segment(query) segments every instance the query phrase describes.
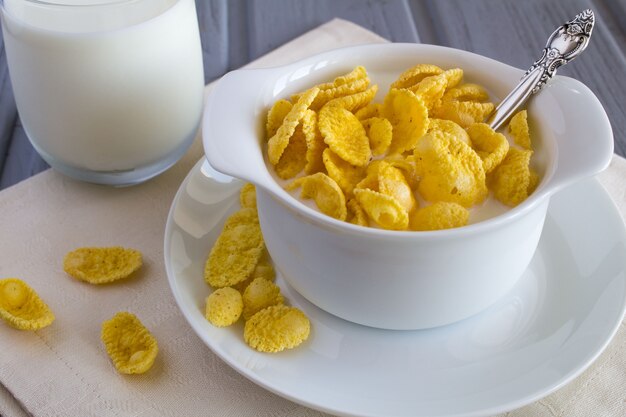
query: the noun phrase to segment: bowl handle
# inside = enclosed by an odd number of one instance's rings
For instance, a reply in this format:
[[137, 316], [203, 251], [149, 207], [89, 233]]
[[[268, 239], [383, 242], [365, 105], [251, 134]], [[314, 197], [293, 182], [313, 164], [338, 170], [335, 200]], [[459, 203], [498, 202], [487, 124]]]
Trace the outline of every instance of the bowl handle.
[[613, 152], [613, 135], [611, 125], [604, 109], [598, 99], [587, 86], [577, 80], [567, 77], [559, 77], [552, 82], [563, 83], [567, 86], [558, 90], [556, 99], [562, 115], [561, 121], [553, 126], [557, 144], [556, 164], [554, 174], [550, 181], [549, 193], [555, 192], [582, 179], [593, 176], [607, 168], [612, 158]]
[[269, 96], [262, 85], [273, 85], [273, 82], [267, 82], [269, 77], [274, 78], [276, 73], [275, 69], [244, 69], [229, 72], [218, 81], [207, 99], [202, 127], [204, 148], [207, 159], [211, 166], [221, 173], [242, 179], [267, 188], [273, 188], [277, 186], [266, 169], [260, 143], [265, 136], [264, 116], [267, 110], [264, 97]]

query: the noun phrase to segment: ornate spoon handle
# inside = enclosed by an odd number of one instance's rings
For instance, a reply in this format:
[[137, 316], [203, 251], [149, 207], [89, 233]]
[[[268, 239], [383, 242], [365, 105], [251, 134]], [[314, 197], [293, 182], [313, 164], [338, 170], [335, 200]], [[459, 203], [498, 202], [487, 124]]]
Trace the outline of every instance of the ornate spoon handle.
[[494, 130], [499, 128], [533, 94], [538, 92], [555, 74], [559, 67], [566, 64], [579, 55], [588, 46], [595, 20], [593, 10], [587, 9], [577, 15], [571, 20], [559, 27], [553, 32], [548, 40], [540, 58], [528, 69], [519, 83], [496, 108], [489, 117], [487, 122]]

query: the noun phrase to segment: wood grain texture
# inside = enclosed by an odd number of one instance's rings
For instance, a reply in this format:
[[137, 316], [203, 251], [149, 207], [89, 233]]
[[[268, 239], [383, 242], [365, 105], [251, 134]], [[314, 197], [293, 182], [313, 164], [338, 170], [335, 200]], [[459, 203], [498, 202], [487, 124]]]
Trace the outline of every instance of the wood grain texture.
[[[449, 46], [478, 53], [524, 69], [537, 58], [550, 32], [557, 26], [585, 8], [591, 8], [596, 12], [597, 22], [591, 45], [585, 53], [573, 63], [559, 70], [559, 74], [572, 76], [587, 84], [599, 98], [607, 111], [614, 130], [616, 153], [626, 157], [626, 87], [624, 80], [626, 73], [626, 0], [572, 0], [568, 1], [536, 0], [412, 0], [196, 0], [203, 52], [205, 81], [210, 82], [230, 70], [237, 68], [311, 29], [336, 17], [352, 21], [394, 42], [421, 42]], [[28, 141], [18, 119], [8, 75], [3, 44], [0, 48], [0, 190], [47, 168]]]

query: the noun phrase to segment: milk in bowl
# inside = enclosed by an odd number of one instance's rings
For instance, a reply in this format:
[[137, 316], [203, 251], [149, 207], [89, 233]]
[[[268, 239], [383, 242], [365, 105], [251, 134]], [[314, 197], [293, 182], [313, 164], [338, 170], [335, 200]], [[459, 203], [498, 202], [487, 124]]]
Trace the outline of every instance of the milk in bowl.
[[142, 181], [164, 170], [180, 158], [195, 136], [202, 108], [203, 78], [202, 58], [194, 0], [57, 0], [46, 2], [23, 0], [4, 0], [2, 10], [2, 25], [11, 79], [22, 124], [34, 147], [51, 166], [68, 175], [92, 182], [122, 185]]

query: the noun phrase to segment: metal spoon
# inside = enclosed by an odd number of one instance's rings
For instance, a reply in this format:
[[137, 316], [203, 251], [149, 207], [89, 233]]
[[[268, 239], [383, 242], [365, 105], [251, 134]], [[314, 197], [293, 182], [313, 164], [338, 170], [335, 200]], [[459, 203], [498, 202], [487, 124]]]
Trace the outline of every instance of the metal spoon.
[[487, 123], [495, 130], [505, 123], [514, 112], [527, 101], [531, 95], [538, 92], [555, 74], [557, 69], [581, 54], [588, 44], [594, 26], [595, 18], [593, 11], [588, 9], [578, 14], [574, 18], [556, 29], [549, 38], [540, 58], [527, 70], [520, 82], [496, 108], [489, 117]]

